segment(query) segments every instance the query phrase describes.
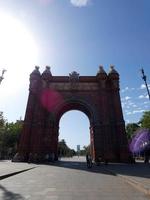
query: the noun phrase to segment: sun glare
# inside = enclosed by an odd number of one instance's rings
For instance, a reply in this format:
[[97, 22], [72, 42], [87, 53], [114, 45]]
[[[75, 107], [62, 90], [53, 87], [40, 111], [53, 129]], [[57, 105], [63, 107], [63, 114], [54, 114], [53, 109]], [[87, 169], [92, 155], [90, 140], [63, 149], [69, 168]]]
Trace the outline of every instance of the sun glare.
[[38, 50], [35, 42], [34, 39], [28, 29], [19, 20], [5, 13], [0, 13], [0, 71], [4, 68], [7, 70], [5, 81], [3, 81], [3, 84], [6, 84], [8, 88], [9, 87], [11, 86], [11, 91], [17, 90], [19, 86], [23, 85], [22, 84], [25, 80], [25, 76], [30, 73], [34, 66], [37, 62], [38, 54]]

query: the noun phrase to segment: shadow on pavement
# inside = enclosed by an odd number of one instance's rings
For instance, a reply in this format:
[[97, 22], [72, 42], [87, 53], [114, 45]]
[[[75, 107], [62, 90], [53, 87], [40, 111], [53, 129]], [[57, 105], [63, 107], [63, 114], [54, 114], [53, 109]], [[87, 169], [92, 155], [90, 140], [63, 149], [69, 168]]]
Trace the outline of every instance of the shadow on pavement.
[[3, 193], [2, 194], [2, 199], [5, 200], [25, 200], [25, 198], [19, 194], [11, 192], [12, 191], [7, 190], [4, 186], [0, 185], [0, 191], [1, 189]]
[[67, 161], [61, 160], [63, 161], [58, 161], [53, 163], [49, 163], [46, 165], [52, 165], [56, 167], [65, 168], [71, 169], [80, 170], [86, 171], [92, 173], [101, 173], [103, 174], [116, 176], [117, 175], [105, 169], [104, 165], [96, 166], [97, 165], [93, 164], [92, 168], [87, 168], [86, 162], [71, 161]]
[[111, 171], [116, 173], [117, 174], [131, 176], [135, 177], [148, 178], [149, 180], [150, 176], [150, 165], [148, 162], [147, 164], [139, 162], [134, 163], [136, 164], [125, 164], [121, 163], [115, 164], [116, 163], [111, 163], [107, 166], [107, 170], [111, 170]]
[[115, 176], [119, 174], [122, 175], [132, 176], [145, 178], [149, 179], [150, 177], [150, 164], [146, 164], [144, 163], [138, 162], [134, 164], [116, 163], [110, 163], [107, 165], [106, 165], [103, 163], [98, 166], [97, 167], [94, 163], [92, 167], [93, 168], [88, 169], [86, 165], [86, 162], [70, 161], [72, 160], [68, 161], [63, 160], [61, 161], [56, 161], [58, 162], [51, 164], [50, 162], [49, 165], [53, 165], [57, 167], [67, 168], [86, 171], [93, 173], [102, 173], [107, 175], [111, 175]]

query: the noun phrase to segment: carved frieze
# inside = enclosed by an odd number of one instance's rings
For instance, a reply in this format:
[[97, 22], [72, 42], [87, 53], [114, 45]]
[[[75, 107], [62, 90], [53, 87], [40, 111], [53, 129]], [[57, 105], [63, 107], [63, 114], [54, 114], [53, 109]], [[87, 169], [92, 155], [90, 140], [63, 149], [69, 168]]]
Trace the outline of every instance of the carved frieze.
[[[83, 91], [94, 91], [99, 90], [99, 85], [96, 83], [81, 83], [79, 82], [74, 85], [69, 82], [64, 83], [52, 82], [50, 83], [49, 83], [48, 87], [59, 91], [59, 90], [68, 91], [72, 90]], [[43, 88], [47, 87], [45, 83], [43, 81]]]

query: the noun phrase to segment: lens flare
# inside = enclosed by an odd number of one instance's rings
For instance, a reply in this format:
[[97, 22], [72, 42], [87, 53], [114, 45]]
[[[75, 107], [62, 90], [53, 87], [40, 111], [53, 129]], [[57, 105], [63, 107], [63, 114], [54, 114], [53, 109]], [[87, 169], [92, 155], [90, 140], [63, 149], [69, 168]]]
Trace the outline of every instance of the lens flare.
[[137, 131], [134, 137], [133, 137], [129, 146], [130, 151], [134, 154], [143, 154], [145, 151], [150, 150], [150, 130], [148, 129], [141, 129]]
[[57, 105], [58, 105], [63, 102], [63, 99], [59, 92], [55, 91], [51, 89], [46, 89], [42, 91], [41, 98], [41, 103], [45, 109], [49, 111], [49, 112], [53, 111], [56, 106]]

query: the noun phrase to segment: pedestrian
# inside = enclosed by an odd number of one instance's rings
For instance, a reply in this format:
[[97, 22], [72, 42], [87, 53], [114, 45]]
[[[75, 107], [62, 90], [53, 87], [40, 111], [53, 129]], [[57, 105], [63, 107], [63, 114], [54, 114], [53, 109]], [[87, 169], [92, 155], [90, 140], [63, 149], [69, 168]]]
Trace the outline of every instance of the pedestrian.
[[86, 158], [87, 166], [88, 168], [92, 168], [92, 160], [91, 155], [88, 155], [87, 153]]

